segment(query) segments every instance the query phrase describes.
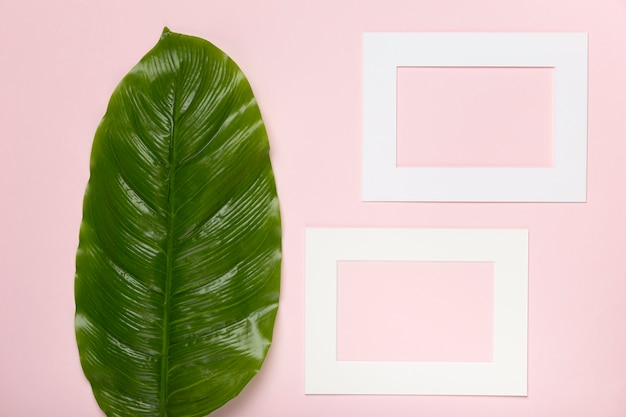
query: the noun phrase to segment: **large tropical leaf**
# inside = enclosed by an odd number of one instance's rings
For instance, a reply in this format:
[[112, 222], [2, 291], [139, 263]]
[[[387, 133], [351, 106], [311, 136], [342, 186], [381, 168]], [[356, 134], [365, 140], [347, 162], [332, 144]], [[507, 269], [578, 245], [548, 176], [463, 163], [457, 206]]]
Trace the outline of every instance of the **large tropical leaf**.
[[82, 367], [101, 409], [109, 416], [189, 417], [206, 415], [236, 395], [259, 370], [270, 344], [278, 304], [281, 251], [279, 210], [266, 133], [255, 99], [244, 75], [229, 57], [206, 40], [173, 33], [165, 29], [157, 45], [132, 69], [115, 90], [94, 139], [91, 160], [91, 173], [85, 196], [76, 265], [75, 292], [76, 307], [75, 326]]

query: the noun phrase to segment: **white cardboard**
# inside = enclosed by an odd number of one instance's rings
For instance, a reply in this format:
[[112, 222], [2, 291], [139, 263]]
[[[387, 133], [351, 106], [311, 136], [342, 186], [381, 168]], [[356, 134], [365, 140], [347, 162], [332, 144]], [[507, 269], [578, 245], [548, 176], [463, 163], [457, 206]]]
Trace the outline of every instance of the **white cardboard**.
[[[365, 33], [363, 37], [363, 201], [469, 201], [514, 202], [586, 202], [587, 117], [587, 66], [588, 36], [584, 33]], [[548, 168], [489, 167], [484, 168], [396, 167], [396, 70], [398, 66], [419, 67], [553, 67], [555, 71], [554, 152], [553, 166]]]
[[[527, 303], [528, 269], [528, 232], [524, 230], [422, 229], [320, 229], [306, 230], [305, 394], [407, 394], [442, 395], [492, 395], [525, 396], [527, 392]], [[493, 362], [403, 362], [337, 361], [337, 265], [338, 261], [388, 261], [495, 262]]]

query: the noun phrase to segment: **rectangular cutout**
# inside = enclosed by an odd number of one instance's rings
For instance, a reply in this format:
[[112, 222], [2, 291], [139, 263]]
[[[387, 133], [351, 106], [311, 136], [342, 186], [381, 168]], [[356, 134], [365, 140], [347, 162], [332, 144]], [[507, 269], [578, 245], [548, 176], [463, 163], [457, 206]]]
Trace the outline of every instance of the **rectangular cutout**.
[[[363, 40], [363, 120], [362, 201], [438, 201], [497, 202], [586, 202], [587, 138], [587, 80], [588, 38], [586, 33], [365, 33]], [[397, 79], [397, 67], [514, 67], [519, 68], [554, 67], [554, 115], [553, 164], [548, 167], [488, 166], [451, 167], [431, 166], [397, 166]]]
[[376, 361], [457, 362], [491, 362], [493, 347], [493, 263], [474, 262], [347, 262], [338, 262], [338, 360]]
[[472, 67], [398, 67], [397, 72], [397, 167], [549, 167], [553, 165], [554, 80], [554, 68]]
[[[528, 232], [523, 230], [434, 229], [306, 229], [305, 394], [401, 394], [446, 395], [505, 395], [526, 396], [527, 389]], [[429, 362], [407, 361], [341, 361], [337, 357], [338, 279], [338, 262], [494, 262], [493, 357], [492, 362]]]

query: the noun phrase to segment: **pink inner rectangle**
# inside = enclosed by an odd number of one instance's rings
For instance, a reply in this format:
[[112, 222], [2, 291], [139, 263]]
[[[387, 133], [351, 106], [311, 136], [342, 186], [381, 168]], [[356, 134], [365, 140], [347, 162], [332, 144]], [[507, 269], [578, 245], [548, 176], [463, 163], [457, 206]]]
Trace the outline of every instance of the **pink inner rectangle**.
[[340, 361], [406, 361], [429, 362], [491, 362], [493, 353], [493, 307], [494, 263], [444, 262], [338, 262], [338, 335], [337, 356]]
[[397, 72], [397, 167], [548, 167], [553, 165], [554, 99], [554, 68], [438, 67], [398, 67]]

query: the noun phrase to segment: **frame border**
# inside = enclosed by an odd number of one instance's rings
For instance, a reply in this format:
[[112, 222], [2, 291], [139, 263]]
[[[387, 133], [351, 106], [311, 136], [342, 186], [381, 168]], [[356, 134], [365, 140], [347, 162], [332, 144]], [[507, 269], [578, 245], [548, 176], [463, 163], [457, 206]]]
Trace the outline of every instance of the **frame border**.
[[[586, 202], [588, 37], [587, 33], [363, 33], [363, 164], [362, 201], [443, 201], [538, 202]], [[553, 67], [555, 71], [554, 146], [553, 167], [515, 167], [396, 167], [396, 67]]]
[[[457, 395], [496, 395], [527, 396], [528, 236], [528, 230], [428, 229], [387, 229], [311, 228], [306, 230], [305, 394], [388, 394]], [[494, 345], [492, 362], [400, 362], [378, 361], [337, 361], [337, 261], [385, 261], [494, 262]]]

